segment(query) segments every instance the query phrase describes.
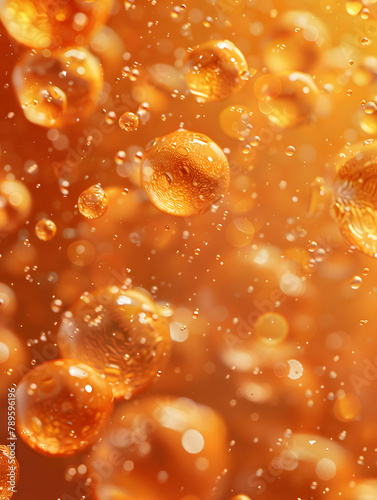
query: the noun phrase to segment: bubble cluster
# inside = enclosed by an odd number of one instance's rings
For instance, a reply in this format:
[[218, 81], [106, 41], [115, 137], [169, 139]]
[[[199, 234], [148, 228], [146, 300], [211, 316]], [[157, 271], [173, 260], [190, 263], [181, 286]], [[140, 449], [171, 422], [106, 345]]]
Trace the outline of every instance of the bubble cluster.
[[223, 100], [229, 97], [243, 86], [248, 77], [248, 65], [241, 51], [229, 40], [216, 41], [212, 41], [199, 45], [192, 49], [189, 49], [186, 57], [184, 73], [186, 81], [190, 91], [199, 101], [204, 102]]
[[26, 118], [32, 123], [46, 127], [61, 127], [73, 124], [92, 112], [96, 106], [103, 83], [102, 67], [97, 58], [90, 53], [86, 48], [76, 46], [57, 50], [51, 53], [42, 50], [26, 52], [15, 67], [12, 78], [15, 91]]
[[16, 422], [18, 434], [33, 449], [43, 454], [57, 456], [71, 455], [79, 452], [94, 442], [105, 425], [113, 410], [113, 394], [110, 386], [95, 369], [79, 361], [70, 359], [63, 359], [44, 363], [34, 368], [23, 377], [17, 388], [16, 394], [17, 414]]
[[128, 398], [147, 387], [164, 366], [171, 348], [171, 343], [168, 320], [164, 316], [164, 309], [157, 304], [147, 292], [140, 288], [125, 289], [114, 286], [83, 294], [80, 298], [64, 316], [59, 329], [58, 340], [59, 348], [64, 357], [77, 357], [103, 373], [110, 384], [116, 398]]
[[[134, 404], [126, 403], [118, 407], [112, 420], [100, 443], [90, 455], [88, 463], [88, 474], [95, 486], [95, 493], [98, 499], [114, 496], [137, 499], [152, 498], [159, 500], [170, 498], [180, 498], [183, 490], [188, 498], [209, 498], [217, 476], [221, 473], [226, 463], [226, 432], [223, 420], [218, 414], [207, 406], [198, 404], [190, 399], [161, 396], [155, 396], [142, 399]], [[111, 468], [105, 478], [103, 474], [103, 469], [99, 470], [97, 466], [111, 463]], [[119, 457], [116, 463], [111, 458], [115, 456]]]
[[111, 6], [111, 0], [75, 0], [68, 2], [61, 0], [3, 0], [0, 5], [0, 18], [10, 35], [19, 42], [34, 49], [49, 48], [78, 44], [83, 46], [106, 20]]
[[223, 152], [218, 145], [205, 135], [180, 129], [163, 137], [155, 139], [145, 150], [140, 168], [141, 184], [149, 199], [161, 210], [172, 215], [187, 216], [202, 214], [208, 211], [214, 203], [218, 202], [226, 193], [229, 185], [230, 173], [228, 162]]

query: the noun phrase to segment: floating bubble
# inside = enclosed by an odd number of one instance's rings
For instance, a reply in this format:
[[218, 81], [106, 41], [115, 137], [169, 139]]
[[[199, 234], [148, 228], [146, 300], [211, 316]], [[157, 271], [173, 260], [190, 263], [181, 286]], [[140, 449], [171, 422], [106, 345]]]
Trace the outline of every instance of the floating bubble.
[[38, 221], [35, 227], [35, 231], [38, 238], [43, 241], [48, 241], [52, 239], [55, 235], [57, 230], [56, 225], [53, 221], [47, 219], [43, 219], [39, 221]]
[[254, 325], [254, 332], [258, 339], [264, 343], [268, 345], [274, 345], [278, 344], [284, 340], [288, 336], [289, 326], [287, 320], [283, 316], [278, 313], [270, 312], [272, 313], [266, 313], [260, 316], [256, 321]]
[[108, 208], [108, 199], [107, 195], [100, 185], [98, 184], [92, 186], [81, 193], [78, 200], [78, 208], [80, 213], [86, 218], [90, 220], [96, 219], [103, 216], [106, 212]]
[[111, 385], [116, 398], [124, 397], [128, 398], [147, 387], [164, 366], [171, 348], [171, 341], [168, 320], [163, 316], [164, 312], [145, 290], [137, 288], [125, 290], [114, 286], [89, 293], [85, 293], [64, 316], [58, 332], [58, 345], [63, 357], [78, 357], [104, 374], [107, 380]]
[[181, 129], [163, 137], [155, 139], [151, 146], [146, 148], [141, 166], [141, 184], [149, 199], [161, 210], [172, 215], [187, 216], [202, 214], [209, 210], [213, 204], [220, 200], [227, 192], [230, 176], [229, 166], [225, 155], [218, 145], [205, 135]]
[[[123, 404], [118, 407], [111, 423], [103, 435], [101, 442], [91, 453], [87, 464], [89, 477], [92, 481], [97, 499], [102, 500], [109, 498], [121, 498], [165, 500], [182, 498], [182, 490], [186, 499], [210, 498], [217, 478], [221, 474], [226, 463], [227, 446], [226, 429], [221, 417], [209, 407], [200, 405], [189, 399], [163, 396], [158, 397], [154, 396]], [[98, 465], [113, 463], [105, 476], [98, 477]], [[115, 462], [109, 462], [114, 455], [120, 458]]]
[[119, 120], [119, 125], [121, 129], [126, 131], [128, 132], [135, 131], [137, 128], [139, 124], [139, 116], [134, 113], [130, 112], [126, 112], [121, 115], [121, 116]]
[[68, 45], [85, 44], [102, 24], [106, 22], [111, 4], [111, 0], [72, 0], [68, 2], [60, 0], [3, 0], [0, 4], [0, 17], [7, 30], [18, 42], [35, 49], [46, 48], [55, 48]]
[[241, 140], [245, 140], [250, 134], [252, 129], [251, 120], [253, 113], [250, 109], [244, 106], [229, 106], [224, 108], [220, 114], [219, 119], [220, 124], [221, 128], [226, 134], [230, 136]]
[[10, 500], [13, 495], [13, 491], [16, 492], [19, 479], [20, 471], [20, 467], [15, 455], [14, 449], [10, 449], [9, 447], [4, 445], [0, 445], [0, 500]]
[[72, 47], [65, 49], [60, 49], [55, 52], [43, 51], [31, 51], [26, 53], [17, 64], [14, 69], [12, 78], [16, 93], [25, 115], [29, 121], [38, 125], [48, 127], [63, 127], [76, 122], [92, 112], [97, 104], [99, 96], [103, 83], [102, 67], [97, 58], [92, 55], [88, 50], [82, 47]]
[[22, 182], [15, 180], [10, 180], [0, 179], [0, 231], [8, 233], [13, 231], [19, 227], [26, 219], [30, 213], [32, 202], [31, 196], [28, 189]]
[[343, 422], [350, 422], [355, 420], [359, 415], [361, 411], [361, 405], [360, 401], [358, 397], [351, 393], [345, 393], [337, 398], [334, 404], [334, 410], [335, 417], [339, 420]]
[[369, 256], [375, 256], [377, 252], [377, 144], [373, 142], [359, 148], [355, 148], [355, 152], [347, 159], [341, 161], [337, 167], [337, 175], [333, 189], [334, 202], [332, 206], [332, 215], [338, 223], [340, 231], [347, 242]]
[[311, 76], [307, 74], [298, 72], [288, 73], [262, 75], [256, 81], [254, 87], [254, 92], [259, 101], [260, 110], [265, 114], [272, 123], [282, 128], [290, 128], [297, 127], [306, 123], [313, 119], [317, 99], [319, 95], [319, 91]]
[[17, 415], [16, 424], [19, 436], [33, 449], [43, 454], [56, 456], [71, 455], [77, 453], [94, 442], [105, 425], [113, 410], [113, 396], [111, 388], [105, 379], [95, 370], [80, 361], [69, 359], [63, 359], [44, 363], [34, 368], [23, 377], [16, 391]]
[[186, 59], [184, 71], [185, 73], [185, 79], [191, 93], [196, 96], [198, 100], [203, 102], [223, 100], [229, 97], [243, 86], [248, 77], [248, 67], [245, 58], [239, 49], [231, 42], [227, 40], [217, 41], [211, 41], [197, 46], [193, 49], [189, 49]]

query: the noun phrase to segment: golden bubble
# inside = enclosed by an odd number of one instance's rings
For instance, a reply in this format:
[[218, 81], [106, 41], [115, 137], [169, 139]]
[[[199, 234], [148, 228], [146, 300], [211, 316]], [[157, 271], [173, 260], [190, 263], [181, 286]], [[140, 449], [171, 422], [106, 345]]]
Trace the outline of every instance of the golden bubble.
[[82, 47], [72, 47], [65, 49], [60, 49], [55, 52], [33, 50], [24, 54], [15, 67], [12, 78], [16, 93], [25, 115], [29, 121], [38, 125], [48, 127], [62, 127], [74, 123], [92, 112], [97, 104], [103, 81], [102, 67], [97, 58], [86, 49]]
[[94, 33], [107, 19], [111, 4], [111, 0], [92, 0], [86, 1], [72, 0], [68, 2], [39, 0], [3, 0], [0, 4], [0, 17], [10, 35], [19, 42], [34, 49], [47, 48], [53, 48], [76, 44], [78, 39], [82, 43], [88, 41]]
[[361, 409], [361, 405], [360, 401], [354, 394], [350, 393], [346, 393], [337, 398], [334, 405], [334, 413], [337, 419], [343, 422], [350, 422], [355, 420], [359, 416]]
[[350, 281], [350, 285], [352, 289], [356, 290], [359, 289], [362, 283], [362, 278], [359, 276], [354, 276]]
[[[174, 499], [204, 499], [211, 498], [216, 482], [216, 478], [220, 477], [226, 464], [226, 456], [228, 452], [226, 428], [222, 418], [213, 410], [207, 406], [196, 403], [190, 399], [162, 396], [153, 396], [119, 405], [108, 428], [102, 436], [101, 443], [91, 452], [87, 465], [89, 478], [93, 477], [94, 488], [96, 498], [149, 499], [159, 500]], [[109, 473], [99, 481], [94, 481], [98, 474], [96, 467], [98, 463], [102, 464], [113, 463]], [[121, 460], [110, 462], [113, 456], [125, 457]], [[164, 476], [158, 473], [164, 471]]]
[[253, 112], [248, 108], [244, 106], [228, 106], [222, 110], [219, 117], [219, 121], [221, 128], [226, 134], [230, 136], [241, 140], [245, 140], [250, 133], [252, 129], [250, 122]]
[[139, 124], [139, 116], [134, 113], [130, 112], [126, 112], [121, 115], [121, 116], [119, 120], [119, 125], [121, 129], [126, 131], [128, 132], [137, 130], [137, 128]]
[[377, 144], [373, 142], [355, 149], [353, 155], [339, 164], [337, 168], [337, 175], [333, 189], [334, 202], [331, 211], [333, 216], [338, 223], [341, 232], [346, 241], [362, 252], [370, 256], [376, 256], [377, 252]]
[[199, 45], [188, 51], [185, 64], [185, 79], [191, 93], [196, 96], [198, 100], [204, 102], [222, 100], [227, 98], [243, 86], [248, 76], [248, 67], [245, 58], [238, 48], [231, 42], [227, 40], [221, 41], [212, 41]]
[[36, 234], [40, 240], [44, 241], [48, 241], [52, 239], [55, 235], [57, 230], [56, 225], [53, 221], [47, 219], [43, 219], [43, 220], [38, 221], [35, 227], [35, 230]]
[[13, 231], [19, 227], [26, 219], [30, 213], [32, 202], [31, 196], [28, 189], [22, 182], [15, 180], [8, 180], [2, 179], [0, 182], [0, 231], [8, 233]]
[[220, 200], [227, 193], [230, 177], [229, 166], [225, 155], [218, 145], [205, 135], [180, 129], [163, 137], [155, 139], [152, 145], [145, 150], [140, 169], [141, 184], [148, 197], [158, 208], [167, 213], [179, 216], [188, 216], [202, 214], [209, 210], [213, 204]]
[[319, 95], [319, 90], [310, 75], [298, 72], [291, 73], [283, 73], [276, 75], [263, 75], [256, 80], [254, 87], [254, 92], [259, 101], [260, 110], [265, 114], [271, 122], [282, 128], [288, 128], [297, 127], [308, 122], [313, 118], [316, 102]]
[[67, 251], [67, 255], [70, 262], [75, 265], [79, 267], [84, 267], [92, 263], [95, 257], [95, 249], [92, 244], [88, 241], [84, 240], [76, 240], [69, 245]]
[[80, 213], [86, 218], [91, 220], [96, 219], [104, 215], [108, 208], [108, 199], [107, 195], [100, 185], [98, 184], [92, 186], [81, 193], [78, 200], [78, 208]]
[[234, 496], [229, 500], [251, 500], [251, 498], [249, 496], [241, 494], [238, 494]]
[[111, 385], [116, 398], [124, 397], [128, 398], [145, 388], [162, 368], [170, 352], [171, 343], [168, 319], [163, 316], [163, 311], [145, 290], [137, 288], [125, 290], [114, 286], [91, 293], [84, 293], [63, 318], [58, 335], [58, 345], [63, 357], [78, 357], [104, 374]]
[[268, 345], [275, 345], [283, 341], [287, 337], [289, 329], [289, 326], [287, 321], [281, 314], [272, 312], [270, 313], [266, 313], [260, 316], [256, 321], [254, 326], [254, 330], [256, 337], [264, 343]]
[[362, 2], [358, 1], [346, 1], [345, 4], [345, 8], [348, 14], [352, 15], [350, 16], [355, 16], [359, 14], [363, 7], [363, 6]]
[[110, 385], [101, 377], [100, 373], [80, 361], [69, 359], [63, 359], [44, 363], [34, 368], [23, 377], [16, 391], [17, 415], [16, 424], [19, 435], [31, 448], [43, 454], [56, 456], [71, 455], [77, 453], [94, 442], [105, 425], [113, 410], [113, 396]]
[[19, 367], [24, 367], [27, 360], [26, 349], [23, 343], [17, 335], [12, 331], [4, 327], [0, 327], [0, 400], [3, 392], [4, 394], [13, 381], [17, 382], [20, 377]]
[[0, 307], [1, 315], [4, 317], [8, 316], [12, 316], [15, 312], [17, 308], [17, 301], [16, 296], [13, 290], [9, 286], [4, 283], [0, 283]]
[[[14, 450], [11, 450], [8, 446], [0, 445], [0, 500], [9, 500], [13, 497], [13, 493], [12, 489], [17, 492], [17, 486], [19, 479], [20, 471], [20, 467], [18, 462], [15, 456]], [[11, 490], [10, 485], [12, 488]]]

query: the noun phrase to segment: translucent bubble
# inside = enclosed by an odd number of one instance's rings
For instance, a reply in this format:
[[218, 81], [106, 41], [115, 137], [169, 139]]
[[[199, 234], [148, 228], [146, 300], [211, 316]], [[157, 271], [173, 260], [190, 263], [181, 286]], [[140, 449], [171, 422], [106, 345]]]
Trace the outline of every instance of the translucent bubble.
[[40, 240], [44, 241], [48, 241], [52, 239], [55, 235], [57, 229], [55, 224], [52, 220], [44, 219], [39, 221], [38, 222], [35, 227], [35, 230], [36, 234]]
[[121, 116], [119, 120], [119, 125], [121, 129], [127, 131], [127, 132], [134, 131], [136, 130], [139, 124], [139, 117], [134, 113], [130, 112], [126, 112], [121, 115]]
[[289, 370], [288, 377], [289, 378], [294, 380], [300, 378], [303, 374], [304, 369], [302, 365], [299, 361], [294, 359], [291, 359], [287, 361], [287, 362], [289, 366]]
[[266, 313], [260, 316], [256, 321], [254, 327], [254, 331], [259, 340], [268, 345], [275, 345], [283, 341], [286, 337], [288, 335], [289, 327], [287, 320], [283, 316], [278, 313], [270, 312], [272, 313]]
[[[10, 500], [13, 495], [12, 489], [17, 492], [17, 486], [19, 479], [20, 471], [20, 467], [15, 455], [14, 450], [11, 450], [8, 446], [0, 445], [0, 500]], [[14, 436], [15, 440], [17, 438]]]
[[106, 289], [99, 289], [92, 293], [84, 293], [63, 318], [58, 335], [58, 345], [63, 357], [78, 357], [104, 374], [111, 385], [115, 396], [129, 398], [135, 393], [144, 389], [164, 366], [170, 352], [171, 342], [168, 322], [159, 307], [145, 290], [136, 288], [125, 290], [114, 286]]
[[86, 218], [91, 220], [96, 219], [104, 215], [108, 208], [108, 199], [107, 195], [100, 185], [98, 184], [92, 186], [81, 193], [78, 200], [78, 208], [81, 214]]
[[278, 23], [272, 34], [267, 38], [263, 48], [263, 58], [267, 67], [270, 72], [275, 73], [290, 71], [299, 71], [308, 72], [319, 60], [321, 53], [321, 49], [328, 43], [329, 35], [326, 25], [316, 16], [312, 12], [299, 10], [291, 10], [278, 16]]
[[221, 128], [226, 134], [230, 136], [241, 140], [245, 140], [251, 132], [252, 128], [250, 121], [253, 113], [250, 109], [244, 106], [230, 106], [223, 109], [219, 116], [219, 120]]
[[291, 157], [294, 155], [295, 151], [295, 150], [294, 146], [288, 146], [285, 151], [286, 156]]
[[265, 114], [271, 122], [282, 128], [288, 128], [297, 127], [310, 121], [313, 117], [319, 92], [317, 87], [310, 75], [298, 72], [292, 73], [282, 73], [278, 75], [263, 75], [256, 80], [254, 87], [254, 92], [259, 101], [260, 110]]
[[358, 397], [351, 393], [346, 393], [337, 398], [334, 405], [334, 411], [335, 417], [339, 420], [343, 422], [350, 422], [355, 420], [359, 416], [361, 409], [361, 405], [360, 401]]
[[35, 124], [47, 127], [62, 127], [76, 122], [93, 111], [97, 103], [103, 84], [102, 68], [97, 58], [92, 55], [87, 49], [80, 47], [73, 47], [66, 49], [60, 49], [55, 52], [43, 51], [31, 51], [26, 53], [17, 64], [13, 72], [12, 78], [16, 93], [25, 115], [28, 120]]
[[225, 155], [218, 145], [205, 135], [181, 129], [163, 137], [155, 139], [152, 145], [145, 150], [141, 167], [141, 184], [149, 199], [161, 210], [172, 215], [186, 216], [202, 214], [209, 210], [211, 206], [218, 201], [227, 193], [230, 177], [229, 166]]
[[251, 500], [251, 498], [249, 496], [241, 494], [239, 494], [234, 496], [229, 500]]
[[31, 196], [28, 189], [22, 182], [15, 180], [10, 180], [0, 179], [0, 231], [8, 233], [13, 231], [19, 227], [26, 219], [30, 213], [32, 202]]
[[332, 206], [332, 215], [338, 223], [342, 235], [349, 243], [367, 255], [373, 256], [377, 255], [377, 144], [372, 142], [355, 150], [353, 155], [340, 163], [337, 168], [337, 175], [333, 189], [334, 202]]
[[184, 69], [185, 73], [185, 78], [190, 91], [194, 95], [202, 102], [222, 100], [227, 98], [242, 87], [247, 79], [248, 71], [248, 67], [245, 58], [238, 48], [231, 42], [227, 40], [221, 41], [212, 41], [199, 45], [188, 51]]
[[45, 48], [51, 48], [79, 44], [85, 44], [99, 27], [106, 22], [111, 4], [111, 0], [72, 0], [68, 2], [51, 0], [3, 0], [0, 4], [0, 17], [10, 35], [23, 44], [36, 49]]
[[80, 361], [69, 359], [64, 359], [44, 363], [34, 368], [22, 378], [16, 392], [17, 412], [16, 424], [19, 435], [30, 447], [39, 452], [48, 455], [62, 456], [77, 453], [95, 441], [99, 433], [105, 425], [113, 410], [113, 395], [109, 384], [101, 377], [100, 373]]
[[350, 16], [355, 16], [359, 14], [363, 6], [362, 2], [358, 1], [346, 1], [345, 4], [345, 8], [348, 14], [352, 15]]
[[[185, 498], [190, 499], [202, 499], [211, 497], [218, 478], [224, 470], [228, 448], [228, 441], [224, 423], [219, 415], [209, 407], [198, 404], [188, 398], [162, 397], [153, 396], [134, 402], [124, 403], [118, 407], [110, 425], [103, 435], [101, 442], [91, 453], [87, 464], [89, 478], [93, 477], [95, 496], [99, 499], [112, 498], [153, 499], [157, 500]], [[98, 463], [103, 464], [113, 463], [108, 473], [98, 481], [94, 481], [98, 474]], [[120, 460], [109, 462], [113, 456], [119, 456]]]
[[19, 377], [17, 367], [24, 366], [27, 360], [26, 349], [23, 343], [14, 332], [4, 327], [0, 327], [0, 399], [3, 391], [5, 392], [13, 381], [18, 381]]
[[359, 289], [362, 283], [362, 278], [359, 276], [354, 276], [350, 281], [350, 285], [352, 289], [357, 290], [355, 289]]

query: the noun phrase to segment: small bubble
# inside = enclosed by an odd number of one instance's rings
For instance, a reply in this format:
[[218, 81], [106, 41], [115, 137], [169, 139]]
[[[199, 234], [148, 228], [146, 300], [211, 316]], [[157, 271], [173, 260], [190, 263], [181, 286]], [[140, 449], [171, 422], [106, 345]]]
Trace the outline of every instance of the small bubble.
[[350, 283], [351, 288], [355, 290], [359, 289], [362, 283], [362, 278], [359, 276], [355, 275], [350, 281], [349, 283]]

